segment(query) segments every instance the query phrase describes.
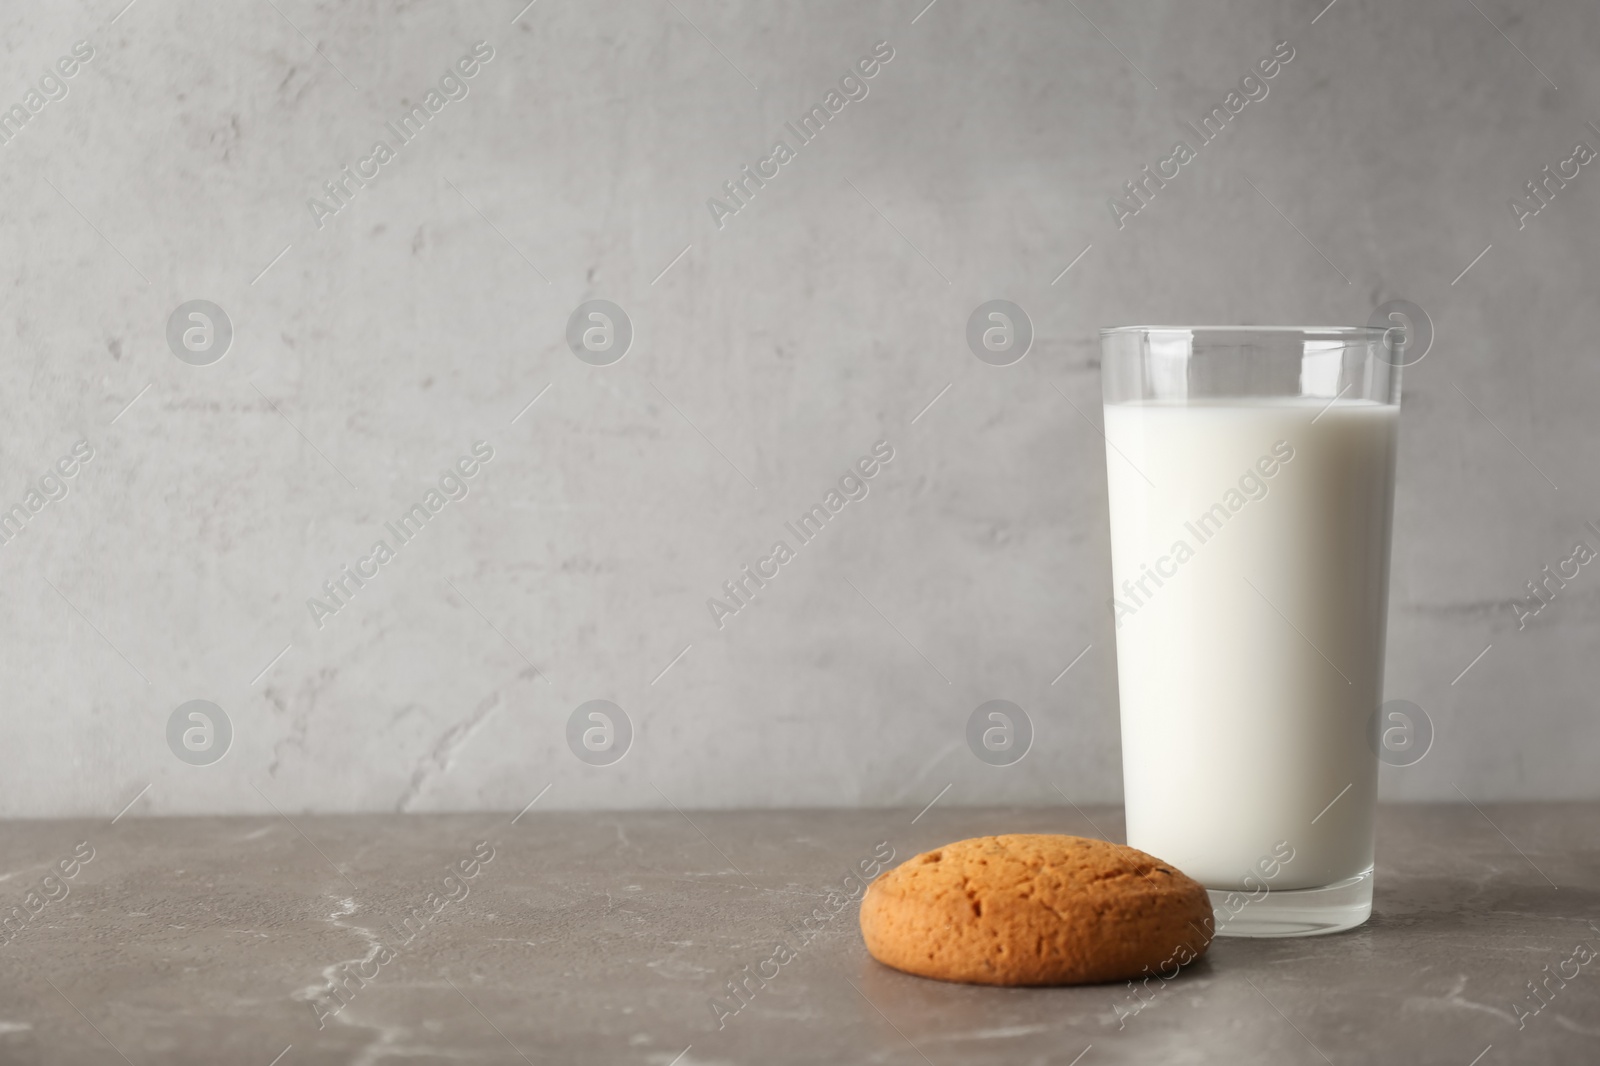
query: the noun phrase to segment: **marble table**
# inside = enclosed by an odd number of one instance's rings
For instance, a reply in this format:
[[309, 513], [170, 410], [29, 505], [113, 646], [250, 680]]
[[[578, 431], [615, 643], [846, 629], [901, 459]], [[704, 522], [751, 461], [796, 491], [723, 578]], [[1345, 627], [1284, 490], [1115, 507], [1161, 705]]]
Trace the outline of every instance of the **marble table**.
[[1575, 962], [1600, 949], [1600, 804], [1389, 806], [1381, 811], [1375, 915], [1363, 929], [1321, 938], [1268, 941], [1219, 940], [1207, 958], [1141, 1001], [1126, 984], [1058, 989], [993, 989], [924, 981], [875, 965], [859, 942], [851, 876], [892, 848], [896, 861], [953, 839], [1010, 830], [1121, 836], [1116, 808], [700, 812], [504, 813], [11, 822], [0, 824], [0, 909], [10, 916], [0, 931], [0, 1063], [300, 1066], [317, 1063], [884, 1063], [888, 1064], [1081, 1063], [1447, 1064], [1600, 1063], [1600, 961]]

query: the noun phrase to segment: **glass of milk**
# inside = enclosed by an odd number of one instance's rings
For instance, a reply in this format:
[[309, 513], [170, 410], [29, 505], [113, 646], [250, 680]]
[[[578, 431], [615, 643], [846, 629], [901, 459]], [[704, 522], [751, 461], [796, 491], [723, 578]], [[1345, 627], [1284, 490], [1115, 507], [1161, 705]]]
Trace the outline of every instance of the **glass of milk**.
[[1103, 386], [1127, 833], [1129, 844], [1171, 863], [1209, 888], [1218, 935], [1291, 936], [1333, 932], [1361, 925], [1371, 912], [1377, 759], [1370, 737], [1382, 699], [1387, 592], [1402, 361], [1383, 328], [1126, 327], [1102, 330]]

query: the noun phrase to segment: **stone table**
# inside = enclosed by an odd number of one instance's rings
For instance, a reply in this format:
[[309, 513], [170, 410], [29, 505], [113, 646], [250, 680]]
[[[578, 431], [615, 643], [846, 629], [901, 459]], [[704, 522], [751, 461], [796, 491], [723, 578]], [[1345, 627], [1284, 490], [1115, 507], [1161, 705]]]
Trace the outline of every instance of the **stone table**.
[[[925, 981], [880, 967], [864, 953], [848, 894], [853, 870], [892, 849], [897, 861], [954, 839], [999, 832], [1045, 831], [1121, 837], [1121, 811], [1105, 808], [706, 812], [634, 812], [347, 816], [13, 822], [0, 825], [0, 907], [18, 909], [0, 934], [0, 1063], [220, 1064], [597, 1062], [687, 1066], [706, 1063], [1136, 1063], [1413, 1064], [1600, 1063], [1600, 959], [1562, 981], [1580, 944], [1600, 952], [1600, 805], [1390, 806], [1381, 811], [1375, 915], [1363, 929], [1321, 938], [1264, 941], [1225, 939], [1135, 1013], [1128, 985], [1004, 990]], [[764, 965], [782, 941], [794, 954], [783, 966]], [[1548, 981], [1542, 1008], [1528, 984]]]

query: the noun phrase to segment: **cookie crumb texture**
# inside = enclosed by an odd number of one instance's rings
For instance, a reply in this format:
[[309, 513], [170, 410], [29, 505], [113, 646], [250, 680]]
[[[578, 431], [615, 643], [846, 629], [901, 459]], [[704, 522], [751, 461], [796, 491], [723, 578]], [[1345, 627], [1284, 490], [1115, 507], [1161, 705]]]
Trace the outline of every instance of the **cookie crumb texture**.
[[879, 962], [909, 973], [942, 980], [998, 985], [1052, 985], [1114, 981], [1173, 969], [1204, 954], [1212, 937], [1212, 908], [1203, 886], [1170, 866], [1136, 849], [1099, 840], [1059, 835], [1013, 834], [964, 840], [913, 857], [872, 883], [861, 905], [860, 922], [867, 949]]

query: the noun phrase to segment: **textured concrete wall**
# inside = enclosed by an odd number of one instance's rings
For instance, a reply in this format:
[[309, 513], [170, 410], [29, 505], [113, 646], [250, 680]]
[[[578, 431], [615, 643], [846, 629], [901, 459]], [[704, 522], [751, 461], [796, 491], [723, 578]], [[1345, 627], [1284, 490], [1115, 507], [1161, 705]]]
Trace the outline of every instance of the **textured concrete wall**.
[[[570, 807], [895, 804], [1033, 802], [1116, 800], [1120, 779], [1096, 327], [1138, 321], [1361, 323], [1382, 301], [1405, 297], [1430, 312], [1438, 339], [1406, 383], [1386, 689], [1426, 710], [1436, 739], [1422, 763], [1383, 771], [1390, 798], [1592, 797], [1600, 568], [1585, 567], [1522, 629], [1511, 603], [1600, 523], [1594, 287], [1600, 167], [1586, 166], [1521, 228], [1507, 201], [1581, 140], [1600, 148], [1600, 9], [1589, 3], [1486, 0], [1176, 3], [777, 3], [647, 0], [436, 3], [101, 0], [6, 9], [0, 94], [28, 118], [0, 149], [5, 346], [0, 365], [0, 503], [18, 502], [81, 439], [94, 451], [0, 550], [4, 754], [0, 815], [154, 812], [521, 807], [550, 784], [541, 804]], [[1222, 134], [1120, 230], [1106, 202], [1286, 39], [1294, 56]], [[894, 458], [720, 630], [705, 604], [881, 440]], [[1034, 722], [1032, 752], [1008, 768], [983, 765], [966, 748], [967, 717], [987, 699], [1014, 700]], [[1021, 305], [1036, 331], [1027, 358], [1004, 368], [978, 361], [964, 338], [972, 309], [994, 297]], [[568, 717], [592, 698], [626, 709], [633, 747], [613, 766], [586, 765], [568, 747]], [[568, 316], [594, 298], [625, 309], [633, 338], [621, 362], [591, 366], [568, 347]], [[174, 709], [198, 698], [223, 708], [233, 732], [221, 761], [192, 766], [168, 745]], [[385, 530], [479, 440], [494, 452], [408, 544]], [[168, 316], [195, 299], [220, 306], [233, 333], [221, 360], [169, 344]], [[786, 131], [881, 41], [893, 52], [810, 144]], [[395, 554], [319, 627], [306, 601], [383, 537]], [[706, 202], [784, 139], [794, 153], [736, 214], [715, 219]], [[446, 81], [423, 131], [404, 145], [388, 129], [465, 57], [473, 77]], [[339, 204], [322, 190], [348, 164], [378, 175]], [[45, 78], [81, 39], [94, 53], [67, 78]]]

